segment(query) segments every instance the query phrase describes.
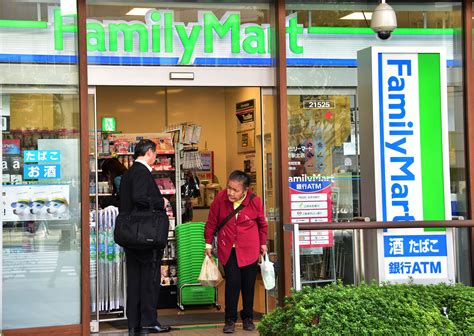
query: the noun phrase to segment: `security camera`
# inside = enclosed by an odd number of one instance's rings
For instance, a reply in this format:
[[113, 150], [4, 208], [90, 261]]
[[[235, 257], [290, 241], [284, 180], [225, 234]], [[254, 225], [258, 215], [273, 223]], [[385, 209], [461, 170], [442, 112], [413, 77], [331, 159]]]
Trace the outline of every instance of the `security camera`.
[[382, 40], [386, 40], [391, 37], [391, 33], [397, 28], [397, 21], [396, 14], [392, 7], [384, 2], [386, 0], [382, 0], [382, 1], [375, 9], [372, 16], [371, 22], [371, 26], [372, 30], [376, 33], [378, 38]]

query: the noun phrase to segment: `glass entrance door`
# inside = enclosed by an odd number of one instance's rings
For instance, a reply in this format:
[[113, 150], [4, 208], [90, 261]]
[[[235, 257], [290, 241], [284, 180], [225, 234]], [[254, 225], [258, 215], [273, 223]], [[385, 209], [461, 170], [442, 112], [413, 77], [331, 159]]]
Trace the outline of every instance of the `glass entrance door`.
[[[357, 137], [358, 131], [356, 100], [354, 90], [344, 90], [331, 92], [306, 89], [289, 90], [288, 99], [288, 117], [289, 137], [288, 144], [291, 208], [291, 222], [307, 223], [348, 221], [359, 215], [359, 170]], [[315, 284], [333, 282], [340, 279], [345, 283], [353, 283], [354, 279], [352, 231], [342, 230], [340, 231], [306, 231], [300, 236], [301, 246], [301, 258], [302, 284]], [[312, 209], [303, 209], [294, 201], [302, 194], [309, 194], [315, 199], [314, 206], [305, 202], [305, 206]]]
[[[266, 218], [268, 225], [268, 254], [272, 262], [277, 263], [283, 262], [282, 256], [278, 254], [277, 248], [279, 239], [283, 239], [279, 235], [278, 225], [281, 225], [279, 218], [279, 208], [281, 191], [278, 179], [279, 156], [278, 139], [279, 132], [276, 118], [277, 110], [275, 90], [270, 88], [262, 88], [262, 107], [261, 116], [262, 122], [260, 142], [261, 146], [261, 166], [263, 186], [262, 193], [264, 201]], [[272, 290], [266, 291], [266, 312], [274, 310], [278, 304], [278, 281], [276, 281], [276, 286]]]

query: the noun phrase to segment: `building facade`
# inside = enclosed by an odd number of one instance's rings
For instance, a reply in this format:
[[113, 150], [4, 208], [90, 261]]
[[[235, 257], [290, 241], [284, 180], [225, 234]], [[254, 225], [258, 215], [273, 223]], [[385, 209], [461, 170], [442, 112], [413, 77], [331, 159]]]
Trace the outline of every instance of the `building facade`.
[[[269, 227], [269, 249], [279, 268], [277, 289], [262, 294], [263, 312], [273, 309], [292, 288], [291, 237], [282, 227], [289, 223], [350, 221], [363, 215], [364, 187], [379, 183], [361, 174], [365, 115], [359, 94], [361, 78], [372, 74], [363, 71], [357, 53], [364, 49], [382, 47], [420, 52], [435, 50], [442, 55], [441, 71], [446, 77], [441, 87], [446, 97], [446, 148], [449, 189], [450, 213], [442, 220], [457, 216], [472, 218], [472, 197], [474, 126], [472, 35], [472, 1], [390, 1], [399, 24], [389, 40], [379, 40], [369, 26], [377, 1], [187, 1], [150, 2], [86, 0], [70, 1], [3, 1], [0, 5], [0, 89], [2, 120], [2, 298], [0, 328], [7, 335], [39, 335], [53, 332], [88, 335], [99, 321], [97, 272], [104, 247], [95, 242], [100, 238], [91, 234], [99, 198], [99, 154], [109, 150], [110, 142], [97, 149], [106, 132], [102, 123], [105, 117], [115, 121], [117, 134], [154, 134], [189, 121], [203, 128], [197, 150], [211, 154], [210, 182], [224, 187], [227, 174], [235, 168], [251, 172], [254, 190], [263, 198]], [[357, 283], [362, 278], [355, 266], [356, 247], [352, 229], [318, 233], [301, 251], [302, 280], [310, 284], [325, 284], [339, 279], [346, 283]], [[473, 272], [472, 231], [458, 228], [453, 234], [454, 280], [472, 285]], [[307, 215], [301, 215], [294, 201], [298, 188], [310, 188], [315, 180], [320, 185], [311, 191], [316, 200], [325, 200]], [[206, 204], [194, 204], [194, 219], [205, 219]], [[423, 131], [430, 133], [432, 126], [424, 126]], [[432, 158], [429, 147], [425, 162]]]

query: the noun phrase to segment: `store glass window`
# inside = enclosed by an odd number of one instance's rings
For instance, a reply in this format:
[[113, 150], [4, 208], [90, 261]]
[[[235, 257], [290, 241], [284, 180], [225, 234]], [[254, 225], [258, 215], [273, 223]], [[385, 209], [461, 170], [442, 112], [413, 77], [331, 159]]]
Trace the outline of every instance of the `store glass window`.
[[270, 27], [270, 0], [256, 1], [182, 1], [152, 2], [138, 3], [128, 0], [111, 1], [95, 0], [87, 0], [88, 30], [88, 55], [90, 64], [111, 65], [156, 65], [171, 66], [175, 65], [198, 66], [239, 66], [243, 67], [262, 66], [272, 66], [272, 33]]
[[[70, 33], [77, 31], [75, 1], [30, 1], [24, 2], [5, 0], [0, 3], [0, 106], [2, 117], [2, 254], [1, 272], [2, 276], [2, 325], [1, 330], [79, 324], [81, 316], [81, 223], [80, 190], [78, 68], [76, 34]], [[54, 19], [62, 22], [62, 26], [53, 24]]]
[[[373, 46], [406, 47], [441, 47], [447, 58], [447, 103], [448, 107], [450, 194], [453, 216], [466, 216], [466, 186], [464, 154], [463, 93], [462, 73], [461, 1], [434, 2], [388, 1], [396, 12], [398, 25], [391, 38], [385, 41], [379, 40], [370, 28], [371, 16], [379, 1], [309, 1], [287, 0], [286, 4], [288, 101], [289, 135], [288, 146], [290, 185], [315, 176], [327, 190], [314, 192], [327, 194], [330, 201], [326, 205], [324, 221], [348, 221], [361, 215], [360, 183], [374, 183], [360, 180], [359, 114], [357, 96], [357, 51]], [[321, 243], [302, 250], [301, 269], [303, 283], [323, 283], [340, 279], [346, 283], [354, 283], [354, 237], [351, 231], [335, 231], [322, 237]], [[457, 276], [460, 281], [468, 282], [467, 232], [458, 229], [458, 264]]]

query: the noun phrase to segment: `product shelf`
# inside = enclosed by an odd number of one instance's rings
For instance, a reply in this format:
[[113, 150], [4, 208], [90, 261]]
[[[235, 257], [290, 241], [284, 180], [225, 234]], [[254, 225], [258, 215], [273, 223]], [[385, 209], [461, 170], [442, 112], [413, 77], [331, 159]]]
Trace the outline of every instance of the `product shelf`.
[[159, 155], [168, 155], [175, 154], [175, 153], [174, 149], [165, 150], [161, 150], [157, 149], [156, 154]]
[[155, 167], [151, 167], [153, 168], [153, 172], [174, 172], [177, 170], [174, 168], [158, 168], [158, 169]]
[[[157, 155], [168, 155], [176, 153], [174, 152], [176, 151], [169, 149], [171, 150], [161, 150], [157, 149], [156, 154]], [[134, 152], [114, 152], [116, 153], [111, 153], [119, 156], [123, 156], [134, 155]]]

